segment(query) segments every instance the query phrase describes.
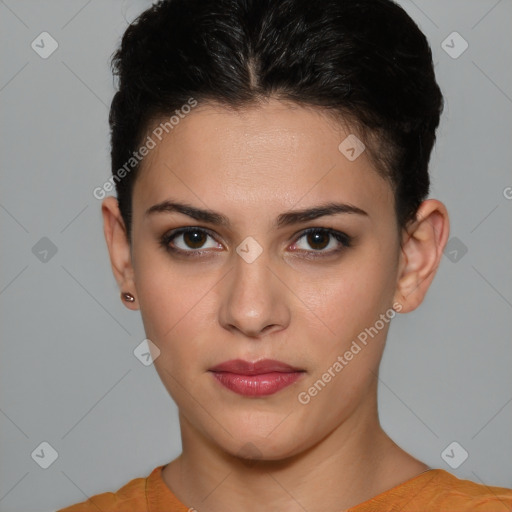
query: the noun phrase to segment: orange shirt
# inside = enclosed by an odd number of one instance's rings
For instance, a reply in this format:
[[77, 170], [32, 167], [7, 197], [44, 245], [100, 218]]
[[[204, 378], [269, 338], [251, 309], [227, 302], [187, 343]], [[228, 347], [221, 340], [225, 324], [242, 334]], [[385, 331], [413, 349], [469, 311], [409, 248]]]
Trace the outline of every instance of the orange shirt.
[[[512, 489], [492, 487], [461, 479], [442, 469], [430, 469], [350, 509], [345, 512], [491, 512], [512, 512]], [[187, 512], [194, 509], [181, 503], [166, 485], [161, 475], [164, 465], [155, 468], [147, 478], [137, 478], [132, 480], [116, 492], [99, 494], [84, 502], [62, 509], [56, 512]]]

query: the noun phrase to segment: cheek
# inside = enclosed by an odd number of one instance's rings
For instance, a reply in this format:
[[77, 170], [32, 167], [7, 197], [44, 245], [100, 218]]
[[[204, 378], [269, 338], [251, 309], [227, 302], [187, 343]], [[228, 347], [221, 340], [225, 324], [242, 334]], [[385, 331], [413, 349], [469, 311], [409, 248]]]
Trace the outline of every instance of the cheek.
[[381, 313], [385, 313], [392, 301], [394, 291], [393, 270], [393, 256], [388, 252], [384, 252], [376, 246], [361, 248], [349, 256], [329, 272], [318, 273], [308, 281], [303, 281], [297, 293], [304, 301], [310, 310], [316, 313], [329, 327], [332, 335], [338, 340], [342, 339], [348, 342], [363, 329], [374, 323]]
[[[201, 333], [213, 331], [213, 320], [217, 309], [215, 287], [219, 277], [206, 270], [200, 271], [192, 265], [187, 265], [172, 263], [166, 254], [151, 254], [147, 253], [136, 255], [134, 268], [136, 277], [136, 289], [146, 336], [157, 345], [161, 352], [157, 362], [176, 373], [180, 365], [197, 364], [209, 354], [205, 347], [200, 345]], [[200, 352], [203, 358], [197, 357]]]
[[161, 348], [162, 343], [168, 334], [172, 333], [173, 328], [186, 313], [187, 309], [189, 289], [176, 281], [179, 277], [170, 265], [165, 265], [162, 256], [134, 249], [134, 267], [136, 292], [147, 337], [153, 341]]

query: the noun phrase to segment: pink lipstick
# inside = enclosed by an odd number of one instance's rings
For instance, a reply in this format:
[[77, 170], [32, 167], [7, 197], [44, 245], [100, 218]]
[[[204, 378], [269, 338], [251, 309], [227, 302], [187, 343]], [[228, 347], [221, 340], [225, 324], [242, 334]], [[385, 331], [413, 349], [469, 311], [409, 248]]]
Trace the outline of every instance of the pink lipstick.
[[271, 395], [292, 384], [303, 375], [304, 371], [279, 361], [267, 359], [260, 360], [253, 363], [239, 359], [224, 362], [214, 367], [209, 370], [220, 384], [234, 392], [244, 396], [257, 397]]

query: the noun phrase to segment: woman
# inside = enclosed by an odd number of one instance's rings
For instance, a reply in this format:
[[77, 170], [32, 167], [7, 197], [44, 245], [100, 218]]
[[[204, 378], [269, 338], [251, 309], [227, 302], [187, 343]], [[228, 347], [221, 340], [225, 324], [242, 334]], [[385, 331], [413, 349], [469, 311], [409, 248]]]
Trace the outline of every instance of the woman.
[[377, 375], [391, 319], [398, 313], [411, 312], [421, 304], [438, 268], [450, 229], [446, 206], [434, 199], [426, 199], [429, 191], [428, 165], [443, 102], [433, 71], [431, 51], [424, 35], [401, 8], [389, 0], [222, 0], [218, 1], [168, 0], [150, 7], [127, 30], [112, 63], [121, 82], [111, 105], [112, 179], [94, 194], [100, 198], [115, 184], [118, 198], [106, 197], [102, 205], [105, 235], [116, 280], [126, 307], [141, 312], [151, 356], [163, 383], [178, 406], [183, 449], [181, 456], [113, 493], [100, 494], [64, 511], [261, 511], [371, 511], [511, 510], [512, 490], [473, 483], [427, 465], [401, 449], [380, 427], [377, 405]]

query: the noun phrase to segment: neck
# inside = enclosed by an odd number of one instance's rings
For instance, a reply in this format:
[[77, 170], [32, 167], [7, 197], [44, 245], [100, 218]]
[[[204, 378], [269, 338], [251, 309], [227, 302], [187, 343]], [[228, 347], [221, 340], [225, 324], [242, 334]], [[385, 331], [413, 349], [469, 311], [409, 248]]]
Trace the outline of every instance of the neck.
[[324, 512], [344, 510], [363, 502], [425, 471], [429, 467], [410, 456], [394, 443], [380, 427], [375, 399], [356, 411], [325, 437], [306, 450], [282, 460], [243, 460], [222, 450], [190, 425], [185, 418], [180, 417], [182, 435], [183, 453], [163, 469], [164, 481], [181, 502], [202, 512], [218, 512], [228, 510], [243, 510], [250, 512], [272, 509], [288, 512], [296, 512], [306, 510]]

